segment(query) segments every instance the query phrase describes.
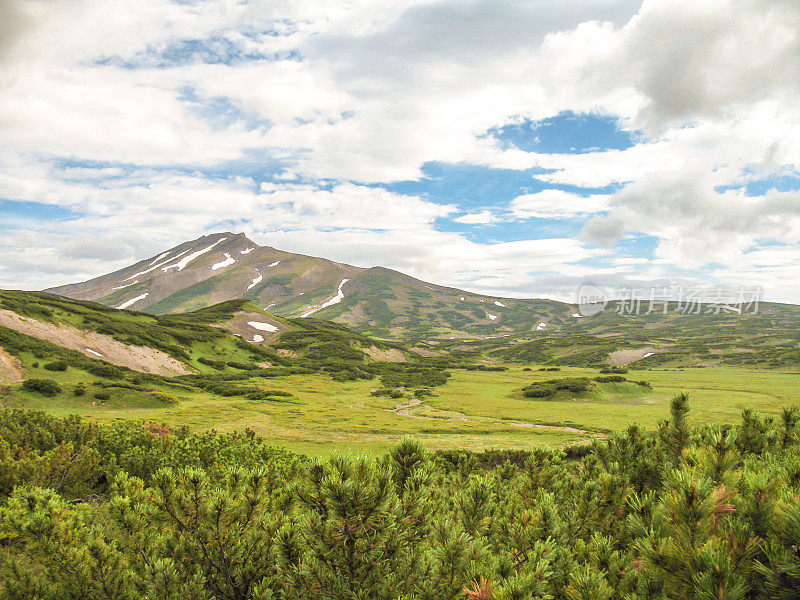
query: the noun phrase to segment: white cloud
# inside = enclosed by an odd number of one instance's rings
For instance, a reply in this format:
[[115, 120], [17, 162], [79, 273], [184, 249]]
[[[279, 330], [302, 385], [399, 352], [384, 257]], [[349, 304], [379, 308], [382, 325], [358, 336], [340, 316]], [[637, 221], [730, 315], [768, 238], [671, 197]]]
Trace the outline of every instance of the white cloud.
[[[588, 250], [580, 240], [537, 241], [522, 252], [507, 244], [481, 244], [435, 229], [435, 219], [447, 216], [462, 224], [484, 225], [512, 218], [562, 218], [603, 214], [589, 223], [582, 238], [606, 246], [630, 232], [657, 237], [656, 260], [644, 265], [622, 255], [607, 275], [616, 277], [621, 267], [640, 277], [678, 276], [678, 269], [718, 263], [718, 277], [756, 277], [776, 290], [793, 270], [793, 254], [760, 246], [764, 238], [789, 246], [800, 241], [797, 194], [772, 192], [758, 198], [718, 187], [800, 167], [800, 59], [800, 4], [792, 0], [600, 0], [521, 2], [514, 0], [407, 0], [390, 4], [368, 0], [317, 2], [306, 0], [183, 3], [155, 0], [109, 5], [101, 0], [59, 2], [10, 0], [0, 5], [0, 198], [33, 202], [75, 211], [76, 217], [58, 222], [47, 216], [4, 219], [0, 278], [4, 285], [47, 285], [104, 272], [131, 258], [210, 230], [243, 228], [297, 251], [315, 252], [357, 262], [365, 256], [434, 280], [541, 295], [591, 271], [581, 260], [613, 256], [606, 251]], [[516, 197], [503, 215], [498, 209], [471, 214], [418, 197], [406, 197], [364, 184], [417, 178], [425, 161], [464, 163], [511, 169], [547, 168], [540, 180], [581, 187], [619, 186], [613, 195], [584, 195], [550, 190]], [[625, 127], [646, 131], [648, 140], [627, 150], [570, 155], [543, 155], [505, 148], [483, 135], [489, 128], [517, 120], [547, 118], [565, 110], [620, 116]], [[168, 51], [184, 40], [208, 40], [239, 52], [228, 64], [176, 59]], [[285, 164], [282, 183], [261, 185], [257, 168], [244, 177], [226, 176], [226, 162], [262, 160], [266, 172]], [[560, 274], [529, 275], [531, 267]]]
[[497, 223], [501, 220], [489, 210], [484, 210], [477, 213], [469, 213], [453, 219], [456, 222], [464, 224], [469, 224], [484, 225]]
[[564, 218], [594, 213], [609, 209], [608, 195], [581, 196], [577, 194], [555, 189], [549, 189], [540, 192], [518, 196], [511, 201], [510, 206], [512, 215], [518, 218]]

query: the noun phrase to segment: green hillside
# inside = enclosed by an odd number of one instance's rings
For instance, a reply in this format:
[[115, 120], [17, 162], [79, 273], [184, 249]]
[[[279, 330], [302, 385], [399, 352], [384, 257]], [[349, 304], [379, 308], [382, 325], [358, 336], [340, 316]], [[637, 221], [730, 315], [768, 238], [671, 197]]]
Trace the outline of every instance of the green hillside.
[[[748, 405], [770, 415], [800, 400], [796, 358], [797, 345], [796, 306], [766, 305], [760, 315], [698, 315], [630, 317], [608, 313], [556, 326], [550, 331], [499, 338], [412, 340], [415, 345], [371, 337], [341, 324], [316, 318], [285, 318], [266, 312], [247, 300], [231, 300], [189, 313], [155, 316], [42, 293], [0, 291], [0, 321], [21, 328], [11, 317], [30, 319], [56, 332], [55, 342], [0, 325], [0, 356], [11, 366], [0, 386], [0, 405], [11, 408], [37, 408], [57, 415], [79, 414], [100, 422], [123, 418], [226, 431], [250, 427], [279, 445], [309, 453], [327, 453], [333, 448], [383, 449], [404, 435], [413, 435], [437, 449], [531, 448], [560, 446], [605, 435], [634, 422], [651, 429], [667, 414], [669, 398], [684, 390], [692, 391], [697, 419], [705, 423], [732, 423]], [[95, 356], [101, 344], [118, 344], [135, 358], [162, 361], [135, 363], [117, 355]], [[277, 330], [261, 343], [251, 343], [252, 322], [271, 324]], [[613, 359], [653, 346], [657, 354], [612, 368]], [[64, 347], [77, 330], [89, 336], [83, 346]], [[743, 358], [761, 356], [765, 360], [743, 362]], [[159, 373], [151, 365], [171, 367]]]
[[667, 314], [633, 315], [616, 313], [614, 303], [604, 312], [596, 316], [552, 324], [546, 331], [494, 339], [462, 342], [441, 341], [437, 344], [445, 351], [449, 348], [460, 347], [484, 353], [495, 360], [544, 364], [581, 366], [628, 365], [635, 368], [725, 365], [761, 368], [786, 368], [800, 366], [800, 306], [763, 302], [757, 314], [750, 313], [738, 314], [732, 313], [706, 314], [707, 307], [699, 314], [681, 314], [673, 305]]

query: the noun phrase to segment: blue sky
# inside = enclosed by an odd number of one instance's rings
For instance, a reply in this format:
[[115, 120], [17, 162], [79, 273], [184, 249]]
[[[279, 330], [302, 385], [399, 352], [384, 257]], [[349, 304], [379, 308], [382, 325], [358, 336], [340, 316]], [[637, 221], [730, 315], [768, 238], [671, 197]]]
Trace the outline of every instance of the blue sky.
[[365, 266], [383, 264], [431, 281], [499, 295], [569, 299], [586, 280], [615, 288], [633, 285], [762, 286], [770, 299], [800, 302], [800, 287], [784, 285], [800, 278], [800, 129], [798, 40], [800, 6], [781, 0], [762, 11], [758, 3], [720, 0], [713, 6], [686, 0], [462, 1], [458, 0], [333, 1], [311, 7], [307, 3], [262, 1], [185, 3], [168, 0], [120, 5], [110, 21], [100, 3], [82, 0], [69, 4], [11, 0], [0, 7], [3, 36], [0, 40], [0, 166], [0, 286], [34, 289], [93, 277], [218, 229], [243, 230], [259, 243]]

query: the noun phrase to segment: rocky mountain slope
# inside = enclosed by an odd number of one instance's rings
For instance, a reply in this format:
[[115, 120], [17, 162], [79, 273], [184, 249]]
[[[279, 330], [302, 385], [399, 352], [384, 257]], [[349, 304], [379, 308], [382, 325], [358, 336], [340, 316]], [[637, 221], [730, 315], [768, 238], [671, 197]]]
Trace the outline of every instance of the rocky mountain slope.
[[81, 283], [51, 288], [49, 292], [77, 299], [95, 301], [110, 307], [160, 314], [192, 311], [231, 299], [246, 299], [263, 309], [284, 317], [316, 317], [346, 324], [361, 332], [385, 337], [447, 335], [487, 336], [546, 330], [575, 320], [575, 308], [567, 304], [546, 300], [526, 300], [492, 297], [428, 283], [384, 267], [361, 268], [320, 258], [286, 252], [254, 243], [243, 234], [225, 233], [212, 234], [183, 244], [118, 271]]

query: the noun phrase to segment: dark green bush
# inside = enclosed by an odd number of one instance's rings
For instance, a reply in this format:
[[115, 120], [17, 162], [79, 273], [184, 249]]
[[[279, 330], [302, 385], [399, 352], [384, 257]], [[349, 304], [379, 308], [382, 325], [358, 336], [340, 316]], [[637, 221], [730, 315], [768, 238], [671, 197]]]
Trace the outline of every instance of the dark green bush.
[[523, 393], [526, 397], [541, 398], [545, 398], [553, 396], [560, 391], [567, 391], [573, 393], [579, 393], [589, 391], [591, 384], [588, 378], [562, 378], [560, 379], [553, 379], [541, 382], [535, 382], [523, 389]]
[[595, 377], [595, 381], [599, 383], [613, 383], [624, 382], [628, 380], [622, 375], [607, 375], [605, 376], [599, 376]]
[[381, 376], [381, 382], [387, 387], [438, 387], [446, 384], [451, 373], [437, 369], [421, 367], [414, 368], [409, 367], [404, 370], [386, 373]]
[[56, 381], [48, 379], [42, 379], [32, 378], [24, 381], [22, 387], [29, 391], [36, 392], [48, 397], [53, 397], [62, 391], [61, 388]]
[[404, 397], [404, 393], [402, 390], [394, 388], [380, 388], [372, 391], [371, 394], [373, 396], [380, 397], [384, 396], [396, 399], [399, 398]]
[[93, 394], [94, 398], [101, 401], [105, 401], [110, 400], [111, 396], [109, 392], [105, 391], [98, 391]]
[[227, 366], [241, 370], [250, 370], [248, 371], [257, 370], [259, 367], [251, 363], [244, 363], [236, 361], [226, 361]]
[[278, 401], [285, 398], [294, 397], [291, 393], [278, 390], [264, 390], [254, 389], [246, 394], [246, 397], [251, 400], [258, 401]]
[[154, 399], [161, 403], [169, 405], [173, 405], [178, 404], [177, 398], [161, 392], [155, 391], [150, 392], [150, 396]]
[[218, 360], [212, 359], [205, 357], [201, 357], [197, 359], [200, 364], [212, 367], [219, 370], [224, 370], [226, 366], [225, 361]]
[[66, 371], [68, 366], [66, 362], [59, 360], [45, 364], [44, 367], [47, 370], [57, 372], [61, 372]]

